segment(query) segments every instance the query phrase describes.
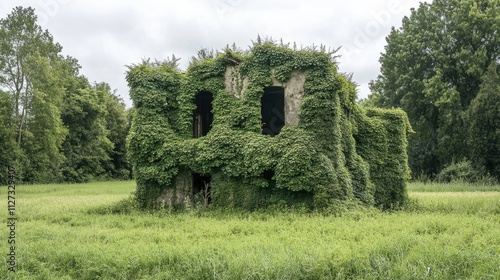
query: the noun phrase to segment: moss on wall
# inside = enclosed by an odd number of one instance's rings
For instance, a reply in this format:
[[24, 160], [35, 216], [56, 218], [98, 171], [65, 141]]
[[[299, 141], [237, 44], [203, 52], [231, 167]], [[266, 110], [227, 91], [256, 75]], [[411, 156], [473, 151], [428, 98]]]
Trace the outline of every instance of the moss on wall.
[[[184, 74], [166, 66], [153, 67], [142, 65], [131, 68], [127, 75], [135, 110], [128, 142], [129, 155], [137, 182], [137, 197], [144, 208], [165, 202], [165, 197], [185, 195], [186, 186], [179, 188], [179, 180], [191, 172], [212, 175], [212, 205], [229, 206], [253, 209], [283, 202], [290, 204], [302, 203], [316, 208], [324, 208], [341, 201], [357, 201], [386, 208], [403, 203], [406, 197], [405, 179], [408, 174], [406, 150], [406, 136], [410, 129], [406, 116], [402, 111], [362, 110], [355, 102], [355, 87], [339, 74], [329, 55], [318, 51], [296, 51], [270, 44], [256, 45], [247, 55], [229, 52], [192, 64]], [[261, 135], [260, 101], [265, 87], [277, 85], [294, 88], [294, 102], [301, 102], [297, 121], [287, 124], [276, 137]], [[214, 118], [210, 132], [204, 137], [192, 139], [193, 114], [195, 97], [201, 90], [213, 93], [213, 110]], [[303, 92], [295, 89], [297, 77], [305, 77]], [[180, 201], [178, 196], [170, 200]]]

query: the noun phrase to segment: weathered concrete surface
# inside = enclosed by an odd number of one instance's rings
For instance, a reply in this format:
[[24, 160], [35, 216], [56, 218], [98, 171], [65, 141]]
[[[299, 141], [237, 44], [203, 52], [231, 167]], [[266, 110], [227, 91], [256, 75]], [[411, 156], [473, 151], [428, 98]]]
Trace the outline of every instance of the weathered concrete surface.
[[[285, 96], [285, 125], [297, 125], [299, 122], [299, 112], [304, 91], [303, 89], [306, 77], [305, 72], [293, 71], [290, 79], [286, 82], [279, 82], [272, 74], [272, 86], [279, 86], [284, 88]], [[227, 66], [225, 74], [225, 90], [227, 91], [237, 98], [242, 99], [243, 95], [249, 84], [248, 78], [242, 78], [240, 71], [239, 66]]]
[[243, 96], [244, 91], [248, 88], [248, 78], [242, 78], [240, 72], [239, 66], [229, 66], [226, 68], [225, 77], [225, 90], [227, 91], [236, 97], [236, 98], [241, 99]]
[[284, 88], [285, 96], [285, 125], [297, 125], [299, 122], [299, 112], [304, 92], [304, 85], [306, 77], [304, 72], [293, 71], [291, 77], [288, 81], [284, 83], [280, 82], [275, 78], [273, 76], [273, 86], [279, 86]]
[[192, 193], [192, 176], [191, 172], [184, 171], [179, 173], [176, 178], [175, 183], [175, 188], [166, 189], [162, 195], [158, 198], [158, 202], [162, 203], [165, 205], [170, 205], [179, 206], [183, 205], [187, 197], [191, 201]]

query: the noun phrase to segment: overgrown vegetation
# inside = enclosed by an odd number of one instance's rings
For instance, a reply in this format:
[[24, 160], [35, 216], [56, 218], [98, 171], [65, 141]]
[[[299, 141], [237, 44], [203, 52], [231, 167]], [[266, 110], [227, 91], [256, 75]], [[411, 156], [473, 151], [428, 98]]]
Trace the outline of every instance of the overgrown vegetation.
[[437, 0], [430, 3], [420, 3], [419, 7], [411, 10], [411, 15], [403, 19], [401, 28], [392, 30], [387, 39], [387, 45], [380, 59], [381, 65], [381, 75], [370, 85], [373, 93], [365, 104], [378, 106], [384, 108], [402, 108], [407, 114], [416, 133], [409, 137], [409, 163], [413, 173], [418, 176], [433, 179], [440, 173], [461, 162], [469, 162], [476, 173], [481, 174], [477, 178], [490, 176], [500, 180], [500, 74], [500, 0]]
[[122, 100], [115, 95], [110, 86], [104, 83], [92, 84], [79, 72], [80, 66], [75, 58], [62, 56], [62, 46], [55, 42], [51, 34], [38, 25], [34, 9], [30, 8], [16, 7], [6, 18], [0, 19], [0, 175], [0, 186], [7, 183], [7, 165], [16, 167], [18, 182], [30, 183], [41, 182], [81, 182], [102, 179], [130, 179], [131, 169], [126, 159], [125, 150], [125, 140], [128, 130], [125, 106]]
[[[335, 216], [312, 213], [298, 209], [285, 211], [281, 209], [251, 212], [238, 210], [230, 212], [193, 210], [169, 214], [169, 210], [145, 212], [137, 210], [128, 197], [135, 185], [134, 181], [72, 185], [46, 185], [18, 186], [19, 199], [18, 242], [18, 272], [10, 275], [12, 279], [43, 279], [496, 279], [500, 277], [498, 253], [500, 249], [500, 192], [409, 193], [413, 207], [402, 211], [384, 212], [364, 207]], [[460, 185], [441, 185], [451, 191], [459, 189]], [[6, 269], [1, 269], [0, 278], [9, 279]], [[0, 219], [6, 219], [7, 211], [0, 211]], [[6, 188], [0, 188], [0, 196], [6, 196]], [[408, 189], [416, 189], [411, 182]]]
[[[406, 198], [405, 181], [409, 174], [407, 165], [406, 138], [411, 129], [404, 112], [400, 110], [370, 110], [366, 112], [357, 105], [355, 86], [337, 72], [334, 54], [313, 48], [297, 51], [287, 47], [257, 40], [253, 48], [245, 54], [234, 52], [230, 49], [215, 56], [205, 54], [194, 60], [186, 73], [179, 72], [172, 63], [145, 63], [131, 66], [127, 76], [134, 105], [134, 116], [128, 142], [128, 147], [138, 185], [137, 196], [142, 207], [155, 207], [159, 203], [174, 203], [158, 199], [167, 190], [175, 190], [178, 195], [190, 195], [176, 188], [176, 178], [186, 173], [212, 174], [211, 189], [213, 205], [256, 209], [278, 203], [293, 204], [302, 203], [314, 208], [326, 208], [347, 201], [357, 201], [364, 204], [387, 208], [402, 204]], [[273, 84], [274, 79], [284, 84], [295, 73], [305, 74], [299, 125], [286, 125], [276, 137], [261, 135], [260, 101], [265, 88]], [[213, 123], [210, 132], [204, 137], [193, 139], [193, 115], [196, 93], [207, 91], [213, 94]], [[231, 77], [243, 98], [238, 98], [225, 87], [225, 76], [228, 66], [237, 70]], [[267, 178], [263, 175], [271, 172], [273, 178]]]
[[465, 193], [474, 192], [500, 192], [500, 185], [493, 183], [489, 182], [477, 183], [457, 182], [457, 181], [450, 183], [424, 183], [417, 181], [410, 183], [408, 188], [409, 192], [467, 192]]

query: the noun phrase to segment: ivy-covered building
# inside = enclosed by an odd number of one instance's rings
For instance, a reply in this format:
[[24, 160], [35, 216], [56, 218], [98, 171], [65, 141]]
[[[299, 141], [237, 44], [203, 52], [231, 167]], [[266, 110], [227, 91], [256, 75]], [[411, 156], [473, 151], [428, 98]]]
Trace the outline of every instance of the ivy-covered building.
[[410, 176], [407, 161], [407, 135], [411, 130], [406, 114], [400, 110], [363, 109], [355, 102], [356, 96], [355, 86], [339, 73], [331, 56], [325, 52], [312, 50], [295, 50], [270, 44], [255, 45], [246, 55], [230, 51], [193, 63], [184, 73], [165, 64], [154, 66], [144, 64], [131, 67], [126, 76], [134, 105], [132, 126], [128, 139], [128, 150], [137, 183], [136, 195], [142, 207], [153, 207], [163, 204], [181, 206], [198, 198], [215, 206], [254, 209], [276, 204], [298, 204], [313, 208], [324, 208], [347, 201], [356, 201], [386, 209], [403, 203], [406, 198], [405, 180]]

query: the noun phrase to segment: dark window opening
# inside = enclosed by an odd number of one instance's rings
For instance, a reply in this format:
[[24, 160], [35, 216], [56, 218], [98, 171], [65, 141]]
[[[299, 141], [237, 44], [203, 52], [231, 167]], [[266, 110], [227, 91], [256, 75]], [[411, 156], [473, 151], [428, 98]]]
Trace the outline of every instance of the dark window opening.
[[211, 199], [211, 188], [210, 184], [211, 180], [211, 176], [209, 175], [203, 175], [195, 173], [193, 173], [192, 178], [193, 183], [192, 187], [192, 191], [193, 195], [202, 194], [203, 199], [205, 203], [206, 204], [210, 203]]
[[196, 103], [196, 109], [193, 116], [193, 137], [196, 138], [202, 137], [207, 135], [211, 128], [213, 120], [212, 106], [213, 96], [211, 92], [205, 91], [200, 91], [196, 96], [195, 105]]
[[267, 135], [274, 136], [278, 134], [281, 130], [285, 124], [284, 103], [285, 103], [284, 96], [284, 87], [268, 87], [264, 89], [264, 93], [261, 99], [261, 118], [262, 134]]
[[263, 174], [264, 179], [269, 180], [269, 181], [273, 180], [273, 178], [275, 174], [276, 173], [272, 170], [268, 169], [269, 170], [265, 170]]

